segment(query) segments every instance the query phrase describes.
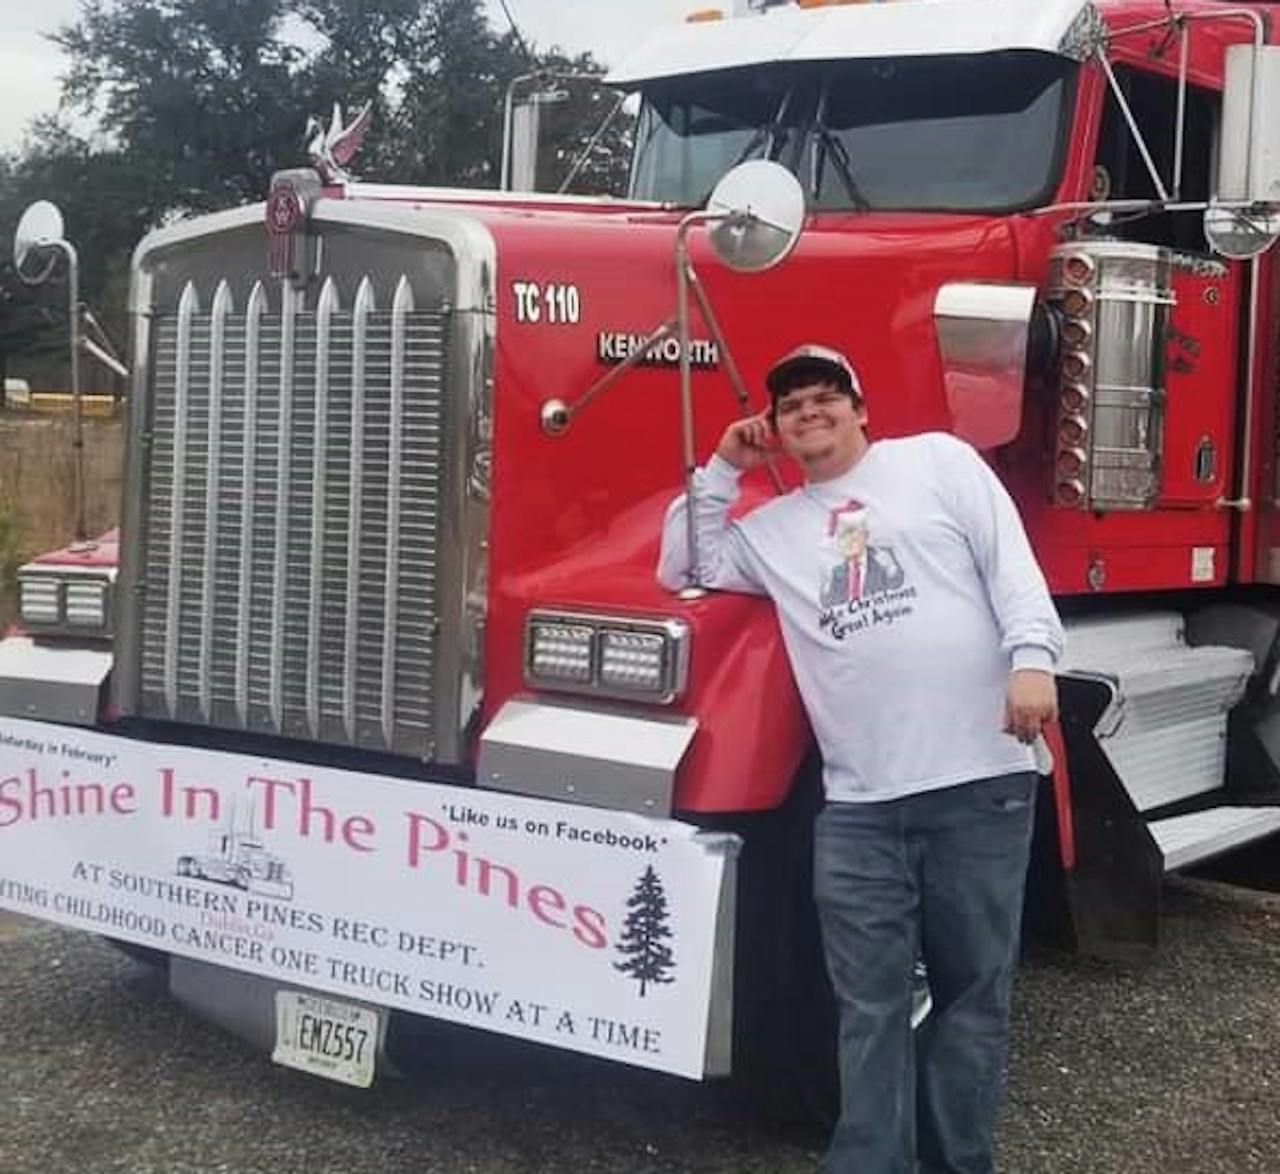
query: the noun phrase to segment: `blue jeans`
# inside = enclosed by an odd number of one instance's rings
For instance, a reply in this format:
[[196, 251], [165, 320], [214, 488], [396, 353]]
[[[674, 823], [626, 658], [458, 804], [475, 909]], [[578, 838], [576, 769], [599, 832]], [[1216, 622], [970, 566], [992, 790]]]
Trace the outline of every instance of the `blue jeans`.
[[[993, 1174], [992, 1130], [1003, 1086], [1011, 987], [1032, 829], [1036, 778], [1019, 772], [876, 804], [830, 803], [818, 815], [815, 828], [815, 892], [828, 965], [840, 1013], [839, 1047], [841, 1114], [822, 1170], [833, 1174]], [[919, 954], [927, 965], [933, 1011], [917, 1033], [910, 1026], [912, 968]]]

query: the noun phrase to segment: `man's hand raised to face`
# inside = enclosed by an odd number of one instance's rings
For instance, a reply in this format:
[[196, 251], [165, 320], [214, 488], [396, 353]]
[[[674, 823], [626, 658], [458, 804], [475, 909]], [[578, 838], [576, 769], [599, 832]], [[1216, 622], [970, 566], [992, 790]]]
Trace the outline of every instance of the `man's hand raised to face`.
[[732, 423], [725, 431], [716, 450], [720, 457], [741, 470], [749, 470], [761, 464], [778, 449], [777, 437], [766, 412]]
[[1036, 669], [1018, 669], [1011, 673], [1009, 679], [1004, 730], [1028, 745], [1035, 740], [1045, 724], [1056, 719], [1058, 714], [1056, 683], [1052, 673]]

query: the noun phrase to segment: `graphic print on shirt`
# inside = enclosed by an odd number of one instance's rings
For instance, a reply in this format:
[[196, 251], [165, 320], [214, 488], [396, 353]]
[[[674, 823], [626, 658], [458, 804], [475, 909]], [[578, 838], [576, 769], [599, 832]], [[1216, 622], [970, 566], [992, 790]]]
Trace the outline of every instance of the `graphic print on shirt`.
[[829, 511], [822, 543], [824, 563], [819, 593], [819, 629], [828, 629], [836, 639], [879, 625], [893, 623], [914, 612], [910, 601], [916, 598], [916, 589], [908, 584], [906, 574], [892, 547], [873, 542], [871, 535], [871, 511], [861, 503], [852, 499]]

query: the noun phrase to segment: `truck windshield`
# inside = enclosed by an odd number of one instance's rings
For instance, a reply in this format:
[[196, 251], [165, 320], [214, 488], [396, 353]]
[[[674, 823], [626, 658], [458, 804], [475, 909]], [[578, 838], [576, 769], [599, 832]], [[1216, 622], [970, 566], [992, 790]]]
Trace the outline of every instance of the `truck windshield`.
[[1058, 178], [1075, 63], [1052, 55], [1025, 50], [971, 56], [880, 59], [700, 75], [651, 83], [643, 97], [632, 176], [633, 197], [699, 206], [726, 169], [747, 158], [770, 157], [793, 169], [803, 183], [813, 208], [1005, 212], [1034, 206], [1050, 198]]

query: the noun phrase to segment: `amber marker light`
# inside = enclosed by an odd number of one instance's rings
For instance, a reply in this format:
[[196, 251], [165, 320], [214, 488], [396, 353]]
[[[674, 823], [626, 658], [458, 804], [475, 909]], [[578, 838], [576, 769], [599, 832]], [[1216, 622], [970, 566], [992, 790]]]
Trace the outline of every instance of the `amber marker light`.
[[1061, 304], [1063, 309], [1067, 314], [1077, 318], [1089, 314], [1093, 300], [1092, 296], [1088, 291], [1081, 289], [1070, 289], [1063, 295]]
[[685, 23], [708, 23], [724, 20], [724, 14], [722, 10], [709, 8], [697, 10], [689, 13], [685, 16]]
[[1078, 352], [1069, 352], [1061, 359], [1061, 372], [1066, 381], [1077, 382], [1085, 378], [1088, 372], [1090, 364], [1087, 356]]
[[1075, 319], [1069, 319], [1062, 324], [1061, 331], [1062, 340], [1069, 346], [1079, 348], [1087, 346], [1091, 337], [1091, 328], [1089, 324]]
[[1085, 285], [1092, 281], [1096, 267], [1094, 261], [1085, 254], [1075, 254], [1066, 258], [1063, 264], [1063, 274], [1067, 282], [1073, 285]]
[[1061, 405], [1066, 412], [1077, 413], [1083, 412], [1089, 402], [1089, 394], [1087, 388], [1078, 384], [1068, 384], [1062, 388], [1061, 397]]
[[1077, 449], [1068, 449], [1059, 454], [1057, 464], [1059, 475], [1065, 479], [1077, 478], [1082, 472], [1085, 466], [1086, 460], [1084, 453]]
[[1057, 487], [1057, 498], [1061, 504], [1069, 506], [1078, 506], [1084, 499], [1084, 487], [1078, 480], [1060, 482]]
[[1063, 444], [1074, 447], [1083, 442], [1087, 430], [1085, 422], [1081, 419], [1074, 417], [1065, 417], [1059, 425], [1059, 438]]

